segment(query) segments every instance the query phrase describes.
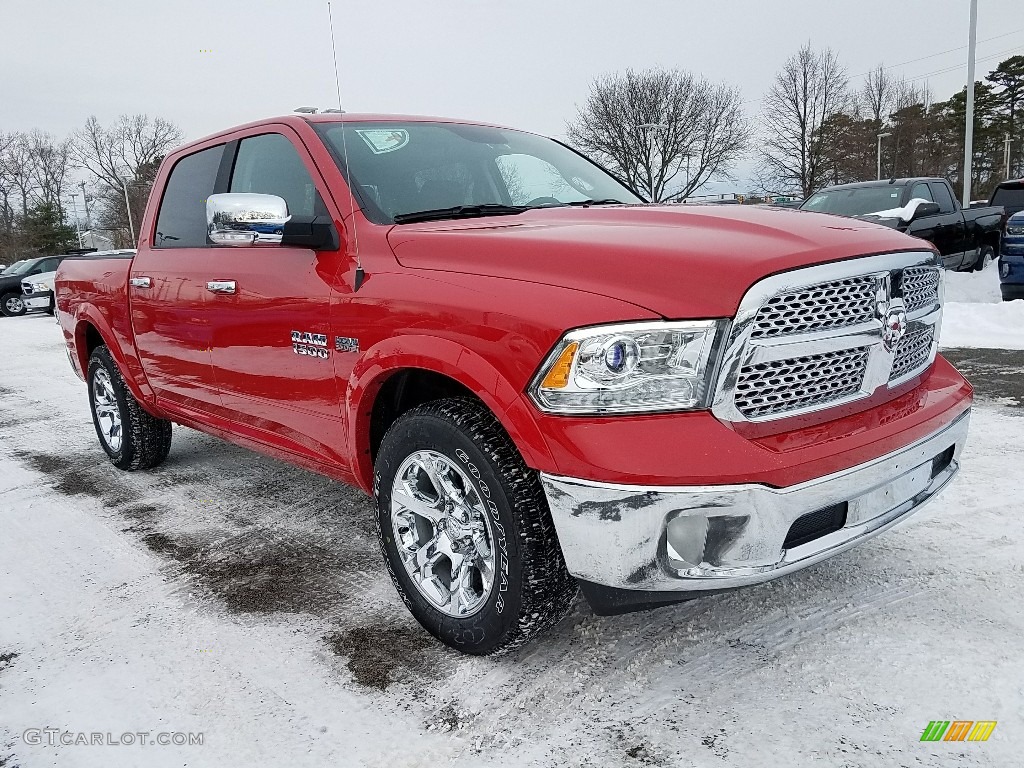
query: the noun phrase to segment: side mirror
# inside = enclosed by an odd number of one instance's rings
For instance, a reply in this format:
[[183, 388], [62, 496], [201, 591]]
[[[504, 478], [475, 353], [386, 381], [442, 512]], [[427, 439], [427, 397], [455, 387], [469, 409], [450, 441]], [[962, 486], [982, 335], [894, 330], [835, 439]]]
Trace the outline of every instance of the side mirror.
[[923, 217], [936, 215], [940, 213], [940, 206], [934, 202], [922, 202], [918, 204], [911, 218], [913, 220]]
[[286, 202], [283, 198], [273, 195], [250, 193], [211, 194], [206, 203], [206, 209], [209, 240], [216, 245], [247, 246], [259, 243], [281, 243], [285, 225], [290, 219]]
[[274, 195], [251, 193], [212, 194], [207, 200], [208, 239], [216, 245], [247, 246], [261, 243], [298, 246], [316, 250], [336, 250], [341, 246], [337, 230], [329, 216], [294, 216], [289, 214], [286, 201], [282, 198]]

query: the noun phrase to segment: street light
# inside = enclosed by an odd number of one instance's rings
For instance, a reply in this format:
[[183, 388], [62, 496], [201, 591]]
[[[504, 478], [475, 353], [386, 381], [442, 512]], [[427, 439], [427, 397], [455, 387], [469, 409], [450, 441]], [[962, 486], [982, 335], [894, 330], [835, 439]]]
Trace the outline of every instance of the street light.
[[969, 51], [965, 111], [965, 138], [962, 207], [967, 209], [970, 205], [972, 174], [974, 116], [974, 106], [976, 43], [978, 5], [977, 0], [971, 0], [969, 26]]
[[79, 185], [82, 190], [82, 194], [86, 217], [87, 231], [92, 231], [91, 218], [89, 207], [89, 198], [86, 192], [86, 185], [84, 181], [79, 183]]
[[131, 240], [134, 248], [137, 244], [130, 204], [127, 184], [125, 180], [118, 177], [118, 179], [121, 183], [123, 189], [131, 236]]
[[[641, 130], [653, 131], [656, 130], [665, 131], [669, 130], [670, 126], [664, 123], [646, 123], [635, 126]], [[652, 160], [652, 156], [654, 151], [653, 140], [650, 133], [648, 133], [648, 164], [650, 167]], [[650, 192], [651, 202], [658, 202], [653, 199], [655, 195], [653, 172], [652, 170], [650, 181]]]
[[882, 132], [877, 134], [878, 139], [877, 148], [877, 175], [876, 177], [879, 181], [882, 177], [882, 166], [881, 151], [882, 139], [893, 135], [889, 132]]

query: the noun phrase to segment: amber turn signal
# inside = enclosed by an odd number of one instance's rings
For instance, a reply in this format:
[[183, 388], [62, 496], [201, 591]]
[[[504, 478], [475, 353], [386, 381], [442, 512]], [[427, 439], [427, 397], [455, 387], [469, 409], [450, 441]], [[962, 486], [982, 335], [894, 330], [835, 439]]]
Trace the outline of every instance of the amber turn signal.
[[564, 349], [541, 383], [541, 387], [547, 389], [560, 389], [566, 387], [569, 383], [572, 364], [579, 346], [578, 342], [572, 342]]

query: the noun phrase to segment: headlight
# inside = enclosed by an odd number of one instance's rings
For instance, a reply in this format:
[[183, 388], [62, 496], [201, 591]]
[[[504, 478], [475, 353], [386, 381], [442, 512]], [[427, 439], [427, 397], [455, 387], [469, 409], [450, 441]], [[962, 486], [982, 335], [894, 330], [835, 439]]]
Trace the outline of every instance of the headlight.
[[635, 323], [582, 329], [568, 332], [554, 348], [532, 381], [529, 392], [538, 407], [547, 412], [578, 414], [654, 412], [705, 408], [712, 388], [708, 382], [725, 320]]

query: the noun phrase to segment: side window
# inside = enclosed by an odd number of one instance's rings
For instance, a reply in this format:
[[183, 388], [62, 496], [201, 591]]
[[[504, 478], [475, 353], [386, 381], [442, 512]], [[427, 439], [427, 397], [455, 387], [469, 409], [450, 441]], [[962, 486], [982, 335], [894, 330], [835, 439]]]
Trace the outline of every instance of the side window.
[[917, 183], [912, 188], [910, 196], [910, 199], [915, 199], [919, 198], [931, 202], [935, 202], [929, 189], [929, 185], [926, 183]]
[[217, 174], [225, 146], [221, 145], [185, 157], [177, 162], [168, 179], [159, 210], [154, 248], [194, 248], [207, 247], [206, 198], [214, 192]]
[[281, 134], [270, 133], [243, 139], [240, 143], [229, 188], [230, 192], [270, 194], [280, 196], [287, 202], [289, 214], [303, 216], [326, 214], [326, 209], [300, 156], [290, 140]]
[[59, 260], [57, 259], [47, 259], [37, 264], [36, 270], [40, 273], [55, 271]]
[[944, 184], [936, 182], [932, 182], [931, 187], [934, 196], [934, 200], [940, 207], [940, 213], [954, 213], [956, 208], [948, 187]]

